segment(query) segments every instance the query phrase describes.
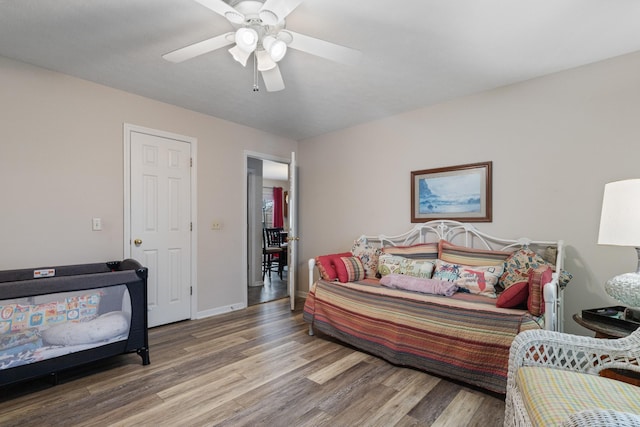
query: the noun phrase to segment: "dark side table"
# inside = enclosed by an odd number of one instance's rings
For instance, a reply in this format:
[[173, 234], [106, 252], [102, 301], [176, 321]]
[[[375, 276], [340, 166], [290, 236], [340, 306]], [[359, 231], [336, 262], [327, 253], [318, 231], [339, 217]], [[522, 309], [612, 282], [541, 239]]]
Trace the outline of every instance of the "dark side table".
[[[595, 338], [612, 339], [622, 338], [631, 334], [631, 331], [605, 323], [590, 319], [584, 319], [581, 313], [577, 313], [573, 315], [574, 321], [580, 325], [595, 332]], [[640, 376], [637, 372], [618, 369], [605, 369], [600, 372], [600, 376], [609, 378], [639, 386], [640, 386]]]
[[595, 332], [595, 337], [597, 338], [612, 339], [626, 337], [632, 332], [629, 330], [609, 324], [590, 319], [584, 319], [581, 313], [577, 313], [572, 316], [574, 321], [585, 328]]

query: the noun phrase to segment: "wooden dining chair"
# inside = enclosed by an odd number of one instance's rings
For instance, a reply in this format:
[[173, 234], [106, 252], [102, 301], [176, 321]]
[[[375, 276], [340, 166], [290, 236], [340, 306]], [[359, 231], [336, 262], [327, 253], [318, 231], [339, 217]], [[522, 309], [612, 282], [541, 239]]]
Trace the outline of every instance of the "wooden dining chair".
[[271, 279], [271, 272], [275, 271], [279, 273], [281, 280], [282, 278], [282, 271], [280, 268], [280, 263], [282, 262], [284, 251], [281, 246], [280, 235], [283, 228], [263, 228], [263, 264], [262, 275], [263, 281], [268, 272], [269, 279]]

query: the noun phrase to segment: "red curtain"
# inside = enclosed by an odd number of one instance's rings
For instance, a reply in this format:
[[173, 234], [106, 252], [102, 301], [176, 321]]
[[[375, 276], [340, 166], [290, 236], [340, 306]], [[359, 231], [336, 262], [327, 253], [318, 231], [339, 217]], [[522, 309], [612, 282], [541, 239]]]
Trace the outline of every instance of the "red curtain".
[[282, 187], [273, 187], [273, 199], [274, 203], [273, 208], [273, 227], [278, 228], [283, 227], [284, 222], [283, 219], [283, 191]]

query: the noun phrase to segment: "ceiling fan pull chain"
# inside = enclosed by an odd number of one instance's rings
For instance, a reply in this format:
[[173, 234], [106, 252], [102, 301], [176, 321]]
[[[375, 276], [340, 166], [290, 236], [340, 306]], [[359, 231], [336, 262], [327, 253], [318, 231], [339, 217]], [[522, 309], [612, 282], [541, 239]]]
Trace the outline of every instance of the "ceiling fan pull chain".
[[253, 92], [257, 92], [259, 91], [257, 62], [255, 51], [254, 50], [253, 57]]

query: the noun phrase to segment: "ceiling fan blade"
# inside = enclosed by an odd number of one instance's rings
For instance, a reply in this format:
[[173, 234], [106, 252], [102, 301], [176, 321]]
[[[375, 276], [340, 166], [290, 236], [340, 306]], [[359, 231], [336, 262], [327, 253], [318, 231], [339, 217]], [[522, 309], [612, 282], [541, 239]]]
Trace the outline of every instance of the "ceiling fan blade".
[[233, 37], [234, 33], [226, 33], [176, 50], [166, 54], [162, 55], [164, 59], [171, 62], [178, 63], [218, 49], [234, 43]]
[[275, 25], [280, 22], [296, 8], [301, 4], [303, 0], [266, 0], [259, 12], [260, 19], [267, 25]]
[[268, 92], [274, 92], [283, 90], [285, 88], [283, 79], [278, 66], [276, 65], [275, 67], [265, 71], [262, 71], [261, 74], [266, 88]]
[[228, 4], [221, 0], [194, 0], [197, 2], [211, 10], [219, 14], [229, 20], [230, 22], [238, 24], [243, 23], [246, 17]]
[[289, 37], [291, 41], [287, 43], [288, 47], [309, 53], [313, 55], [317, 56], [337, 62], [349, 65], [356, 65], [360, 59], [362, 54], [360, 51], [350, 48], [287, 30], [282, 30], [278, 35], [279, 39], [283, 33], [283, 40]]

